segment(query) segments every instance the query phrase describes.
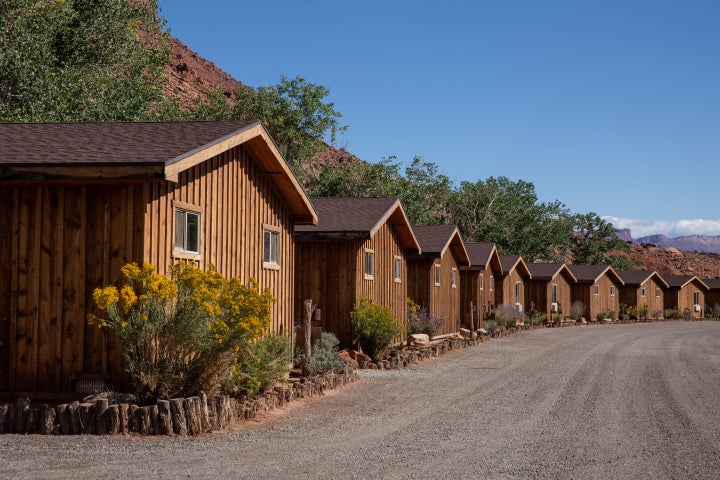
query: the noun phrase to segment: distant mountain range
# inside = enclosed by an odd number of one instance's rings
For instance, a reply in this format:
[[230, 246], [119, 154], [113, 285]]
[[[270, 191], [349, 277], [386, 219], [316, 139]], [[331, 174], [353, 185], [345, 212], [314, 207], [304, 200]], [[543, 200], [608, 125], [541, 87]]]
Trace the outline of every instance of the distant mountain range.
[[713, 236], [693, 235], [670, 238], [663, 234], [647, 236], [634, 239], [630, 229], [618, 229], [618, 237], [625, 241], [641, 244], [653, 244], [665, 248], [674, 248], [681, 251], [720, 254], [720, 236]]

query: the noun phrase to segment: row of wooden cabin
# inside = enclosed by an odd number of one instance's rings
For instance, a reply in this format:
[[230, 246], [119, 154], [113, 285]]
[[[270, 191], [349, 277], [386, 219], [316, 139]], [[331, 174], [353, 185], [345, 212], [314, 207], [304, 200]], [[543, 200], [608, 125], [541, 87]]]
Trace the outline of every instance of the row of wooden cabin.
[[349, 312], [361, 296], [391, 308], [399, 321], [405, 321], [407, 296], [445, 320], [440, 334], [456, 332], [461, 325], [478, 325], [502, 303], [525, 309], [531, 304], [548, 314], [568, 307], [576, 289], [587, 288], [583, 296], [591, 317], [595, 309], [611, 309], [614, 303], [597, 299], [597, 289], [635, 285], [651, 298], [656, 284], [661, 286], [666, 305], [682, 308], [700, 303], [714, 288], [694, 277], [629, 279], [607, 267], [585, 272], [575, 266], [526, 264], [520, 257], [504, 257], [490, 244], [464, 243], [455, 226], [411, 226], [398, 199], [309, 199], [291, 172], [265, 128], [259, 122], [221, 121], [209, 122], [0, 123], [0, 299], [0, 398], [26, 396], [39, 400], [72, 397], [85, 386], [103, 384], [119, 390], [127, 387], [117, 337], [86, 322], [86, 314], [95, 313], [92, 298], [93, 289], [122, 281], [120, 267], [129, 262], [151, 262], [165, 275], [176, 262], [191, 262], [203, 269], [213, 263], [225, 277], [255, 278], [261, 288], [269, 288], [278, 299], [272, 310], [271, 331], [288, 335], [304, 314], [304, 299], [312, 299], [318, 308], [315, 320], [319, 327], [337, 334], [345, 345], [352, 343]]

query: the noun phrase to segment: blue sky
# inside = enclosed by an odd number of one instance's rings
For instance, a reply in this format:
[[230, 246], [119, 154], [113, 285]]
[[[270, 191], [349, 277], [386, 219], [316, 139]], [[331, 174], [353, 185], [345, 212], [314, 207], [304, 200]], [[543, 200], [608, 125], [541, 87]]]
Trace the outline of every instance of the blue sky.
[[330, 98], [350, 129], [335, 143], [371, 163], [392, 155], [408, 164], [415, 155], [437, 164], [440, 170], [456, 182], [502, 176], [533, 182], [541, 201], [560, 200], [576, 213], [597, 212], [620, 228], [630, 227], [636, 237], [655, 233], [720, 235], [720, 0], [580, 0], [374, 1], [306, 0], [263, 2], [160, 0], [160, 7], [171, 34], [245, 84], [255, 87], [278, 84], [281, 76], [300, 76], [331, 89]]

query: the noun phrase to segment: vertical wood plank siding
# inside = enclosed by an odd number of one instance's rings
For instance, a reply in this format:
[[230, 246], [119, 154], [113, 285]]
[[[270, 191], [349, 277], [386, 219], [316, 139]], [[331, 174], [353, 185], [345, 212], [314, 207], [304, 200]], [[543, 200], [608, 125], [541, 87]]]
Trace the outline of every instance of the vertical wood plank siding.
[[552, 319], [552, 286], [557, 285], [557, 298], [559, 305], [561, 311], [557, 312], [562, 318], [569, 316], [572, 302], [571, 297], [571, 284], [564, 275], [558, 274], [551, 280], [531, 279], [525, 285], [525, 307], [529, 310], [534, 301], [535, 310], [539, 313], [545, 314], [548, 319]]
[[[516, 283], [520, 283], [520, 295], [518, 299], [519, 303], [523, 304], [525, 297], [525, 279], [520, 274], [517, 269], [513, 269], [512, 271], [502, 277], [500, 281], [497, 282], [496, 303], [498, 305], [510, 305], [514, 306], [516, 304], [515, 293], [515, 287]], [[523, 312], [525, 312], [525, 305], [523, 305]]]
[[117, 338], [87, 324], [86, 313], [92, 312], [92, 289], [119, 280], [119, 265], [135, 260], [134, 252], [142, 252], [131, 227], [143, 218], [127, 207], [136, 201], [132, 197], [143, 190], [129, 185], [95, 186], [41, 184], [0, 187], [0, 197], [13, 213], [3, 218], [8, 236], [1, 237], [3, 244], [9, 246], [0, 252], [1, 264], [11, 266], [3, 269], [0, 284], [0, 297], [11, 299], [2, 305], [3, 328], [0, 334], [5, 336], [2, 360], [10, 368], [4, 369], [0, 390], [22, 392], [48, 392], [71, 391], [71, 380], [84, 373], [110, 374], [115, 381], [113, 386], [123, 388], [125, 384]]
[[[595, 284], [586, 283], [579, 283], [573, 286], [572, 291], [572, 301], [581, 300], [586, 308], [583, 316], [588, 319], [595, 319], [598, 313], [609, 310], [618, 313], [620, 301], [620, 285], [612, 281], [607, 275], [602, 275]], [[610, 287], [615, 286], [616, 292], [614, 296], [610, 296]], [[596, 284], [599, 288], [599, 295], [594, 295], [594, 287]]]
[[[621, 287], [621, 291], [620, 302], [626, 306], [637, 306], [645, 304], [648, 306], [648, 318], [654, 310], [664, 310], [664, 290], [655, 277], [651, 277], [639, 286], [635, 285], [626, 285]], [[660, 296], [656, 297], [656, 290], [660, 290]], [[645, 296], [642, 298], [642, 289], [645, 288]]]
[[[408, 275], [405, 257], [401, 244], [394, 229], [386, 222], [375, 234], [373, 238], [364, 241], [356, 240], [329, 241], [323, 240], [306, 240], [297, 242], [295, 284], [295, 318], [301, 321], [304, 316], [304, 300], [310, 297], [321, 311], [323, 330], [335, 333], [343, 346], [353, 346], [353, 336], [350, 319], [350, 313], [356, 301], [363, 296], [384, 306], [390, 307], [399, 323], [403, 325], [403, 336], [405, 331], [405, 308], [407, 279]], [[374, 251], [374, 275], [372, 280], [364, 279], [364, 254], [366, 249]], [[402, 264], [401, 283], [394, 282], [394, 256], [400, 257]]]
[[[255, 278], [261, 289], [268, 288], [278, 300], [273, 306], [271, 332], [288, 332], [292, 329], [293, 305], [294, 252], [291, 215], [272, 183], [256, 165], [248, 151], [240, 146], [180, 174], [179, 182], [153, 181], [122, 182], [110, 184], [71, 184], [45, 183], [0, 185], [0, 202], [10, 213], [0, 218], [0, 391], [27, 392], [72, 392], [72, 381], [81, 374], [105, 374], [114, 388], [127, 388], [127, 379], [123, 369], [119, 342], [115, 335], [87, 324], [86, 314], [94, 312], [92, 293], [95, 288], [121, 282], [120, 268], [127, 263], [148, 261], [157, 266], [160, 273], [166, 274], [173, 263], [174, 233], [173, 199], [201, 207], [201, 268], [213, 263], [225, 277]], [[278, 227], [280, 234], [280, 268], [263, 268], [263, 223]]]
[[[239, 277], [243, 282], [256, 281], [261, 290], [267, 288], [278, 299], [272, 308], [271, 332], [288, 334], [293, 328], [293, 269], [294, 259], [293, 226], [291, 214], [268, 176], [259, 168], [246, 148], [239, 146], [180, 173], [177, 184], [166, 182], [153, 182], [146, 185], [150, 202], [148, 209], [145, 238], [151, 239], [145, 247], [146, 260], [158, 266], [159, 273], [168, 274], [170, 268], [178, 259], [173, 257], [174, 227], [173, 200], [193, 205], [201, 209], [201, 225], [199, 266], [206, 270], [212, 263], [225, 278]], [[280, 236], [279, 268], [264, 268], [263, 263], [263, 237], [265, 224], [278, 227]]]
[[[449, 247], [440, 258], [408, 258], [408, 296], [421, 306], [427, 307], [429, 312], [444, 319], [443, 325], [437, 334], [439, 335], [457, 332], [460, 327], [460, 294], [462, 280], [457, 262]], [[436, 287], [434, 269], [436, 264], [440, 265], [441, 271], [441, 278], [440, 285]], [[452, 269], [457, 271], [457, 282], [456, 289], [452, 287]]]
[[[694, 279], [693, 281], [681, 288], [672, 288], [665, 290], [665, 309], [676, 309], [683, 310], [688, 309], [694, 318], [699, 318], [703, 316], [705, 307], [705, 295], [704, 288], [699, 285]], [[699, 305], [701, 305], [701, 312], [695, 312], [693, 299], [693, 295], [695, 292], [699, 292]]]

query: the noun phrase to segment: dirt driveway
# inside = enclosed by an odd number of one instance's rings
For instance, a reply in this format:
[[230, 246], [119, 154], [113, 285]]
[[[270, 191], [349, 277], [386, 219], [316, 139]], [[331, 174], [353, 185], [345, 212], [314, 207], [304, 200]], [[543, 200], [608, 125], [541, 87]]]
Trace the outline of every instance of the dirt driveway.
[[674, 322], [651, 324], [584, 327], [534, 331], [455, 352], [405, 371], [363, 371], [361, 382], [302, 404], [297, 404], [258, 423], [254, 422], [234, 431], [197, 438], [80, 437], [0, 436], [0, 477], [17, 479], [142, 478], [251, 478], [256, 479], [357, 478], [409, 479], [444, 478], [661, 479], [720, 478], [720, 322]]

